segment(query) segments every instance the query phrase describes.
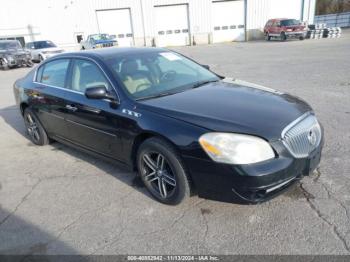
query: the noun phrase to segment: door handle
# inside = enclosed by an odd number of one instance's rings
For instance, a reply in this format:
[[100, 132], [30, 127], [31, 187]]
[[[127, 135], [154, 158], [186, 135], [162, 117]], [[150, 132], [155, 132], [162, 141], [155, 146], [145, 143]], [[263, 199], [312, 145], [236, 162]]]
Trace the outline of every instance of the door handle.
[[74, 106], [70, 105], [66, 105], [66, 108], [69, 110], [74, 112], [78, 110], [78, 108]]

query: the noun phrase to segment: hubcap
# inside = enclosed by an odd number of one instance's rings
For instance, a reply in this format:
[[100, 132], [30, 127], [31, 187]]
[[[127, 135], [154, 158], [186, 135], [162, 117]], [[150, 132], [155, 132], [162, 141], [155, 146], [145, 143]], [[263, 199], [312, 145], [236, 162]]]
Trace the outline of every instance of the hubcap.
[[29, 114], [27, 114], [25, 119], [26, 121], [27, 130], [32, 139], [36, 140], [34, 141], [39, 141], [40, 139], [40, 135], [39, 130], [34, 118]]
[[166, 159], [162, 154], [154, 152], [145, 153], [142, 157], [142, 174], [145, 182], [149, 189], [160, 197], [165, 199], [169, 197], [174, 193], [176, 186], [176, 179], [171, 167]]

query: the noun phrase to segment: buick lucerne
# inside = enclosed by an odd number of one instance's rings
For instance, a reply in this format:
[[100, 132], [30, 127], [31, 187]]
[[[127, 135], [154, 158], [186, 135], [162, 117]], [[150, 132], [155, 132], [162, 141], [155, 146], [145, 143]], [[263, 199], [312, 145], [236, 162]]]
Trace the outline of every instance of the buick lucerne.
[[296, 181], [309, 174], [319, 165], [323, 143], [323, 130], [312, 109], [307, 103], [291, 95], [258, 85], [230, 78], [223, 77], [211, 71], [208, 66], [202, 65], [178, 53], [160, 48], [113, 48], [60, 54], [46, 60], [14, 84], [14, 94], [24, 120], [26, 130], [32, 142], [37, 145], [44, 145], [53, 140], [79, 148], [96, 156], [125, 164], [135, 170], [152, 196], [164, 204], [177, 204], [193, 194], [206, 198], [232, 202], [256, 203], [267, 200], [288, 188]]

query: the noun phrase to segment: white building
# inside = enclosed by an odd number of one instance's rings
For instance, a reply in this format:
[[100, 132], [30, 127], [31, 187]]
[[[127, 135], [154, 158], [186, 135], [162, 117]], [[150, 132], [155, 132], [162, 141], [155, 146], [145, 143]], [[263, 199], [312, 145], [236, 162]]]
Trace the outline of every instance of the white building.
[[262, 37], [262, 30], [268, 18], [295, 18], [312, 23], [314, 18], [316, 0], [230, 0], [225, 1], [209, 0], [10, 0], [3, 0], [0, 6], [0, 39], [7, 38], [16, 38], [26, 42], [34, 40], [51, 40], [61, 46], [68, 48], [78, 48], [78, 41], [90, 34], [99, 32], [112, 34], [117, 36], [120, 45], [125, 46], [133, 45], [138, 46], [168, 46], [202, 44], [231, 41], [244, 41]]

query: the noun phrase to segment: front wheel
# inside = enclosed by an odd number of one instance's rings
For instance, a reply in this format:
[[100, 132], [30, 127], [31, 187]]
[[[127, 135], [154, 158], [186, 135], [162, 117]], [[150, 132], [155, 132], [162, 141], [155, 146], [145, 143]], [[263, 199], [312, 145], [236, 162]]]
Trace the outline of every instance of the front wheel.
[[265, 40], [268, 41], [272, 40], [271, 39], [271, 37], [267, 31], [265, 35]]
[[30, 138], [30, 139], [34, 144], [42, 146], [47, 144], [49, 143], [49, 139], [45, 130], [33, 112], [28, 106], [25, 110], [23, 115], [25, 124], [26, 130]]
[[175, 205], [180, 203], [190, 196], [190, 183], [183, 163], [179, 155], [171, 144], [159, 138], [150, 138], [143, 143], [140, 147], [137, 154], [137, 165], [140, 176], [144, 184], [153, 197], [157, 199], [159, 202], [170, 205]]
[[300, 36], [299, 39], [300, 41], [304, 40], [304, 36]]
[[280, 35], [281, 41], [286, 41], [287, 37], [285, 33], [283, 32], [282, 31]]

